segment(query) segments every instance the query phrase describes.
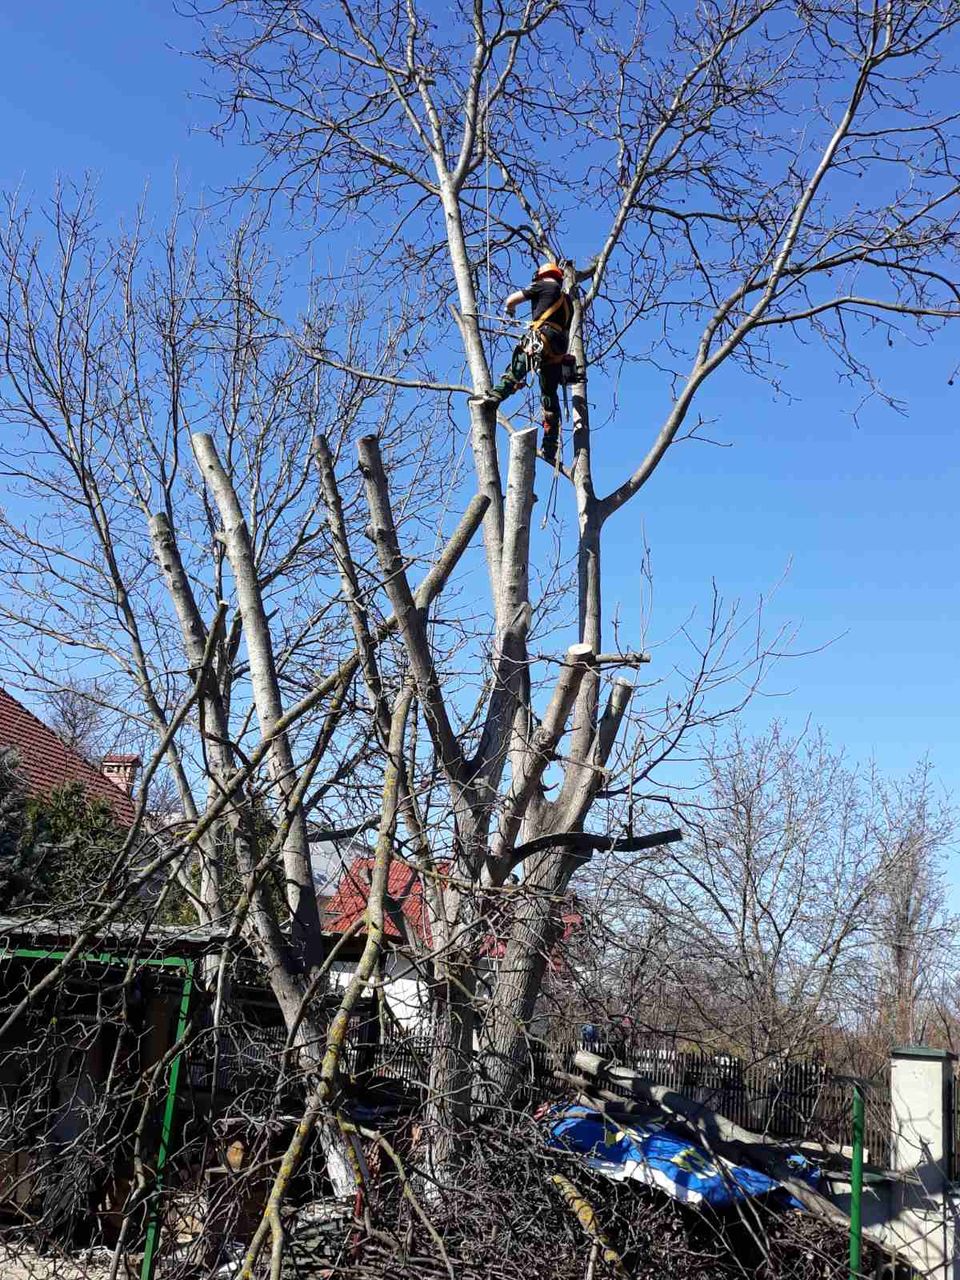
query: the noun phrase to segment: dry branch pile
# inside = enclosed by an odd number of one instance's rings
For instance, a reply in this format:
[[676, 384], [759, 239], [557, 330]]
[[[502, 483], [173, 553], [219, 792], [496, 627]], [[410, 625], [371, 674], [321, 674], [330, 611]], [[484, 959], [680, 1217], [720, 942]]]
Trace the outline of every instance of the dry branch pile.
[[[527, 1116], [476, 1135], [457, 1179], [430, 1208], [430, 1218], [447, 1254], [446, 1261], [416, 1215], [402, 1210], [393, 1224], [393, 1243], [381, 1227], [361, 1240], [353, 1233], [312, 1253], [291, 1240], [291, 1257], [284, 1267], [284, 1280], [308, 1280], [326, 1273], [332, 1280], [439, 1280], [452, 1274], [461, 1280], [582, 1280], [589, 1272], [593, 1244], [552, 1180], [558, 1171], [568, 1178], [594, 1207], [600, 1228], [623, 1259], [624, 1274], [637, 1280], [660, 1280], [666, 1276], [683, 1276], [685, 1280], [713, 1280], [749, 1276], [762, 1280], [838, 1280], [848, 1274], [847, 1239], [836, 1229], [796, 1212], [774, 1212], [752, 1205], [728, 1216], [686, 1208], [651, 1189], [611, 1182], [571, 1158], [545, 1149], [542, 1130]], [[614, 1265], [597, 1258], [592, 1274], [598, 1278], [617, 1275]]]

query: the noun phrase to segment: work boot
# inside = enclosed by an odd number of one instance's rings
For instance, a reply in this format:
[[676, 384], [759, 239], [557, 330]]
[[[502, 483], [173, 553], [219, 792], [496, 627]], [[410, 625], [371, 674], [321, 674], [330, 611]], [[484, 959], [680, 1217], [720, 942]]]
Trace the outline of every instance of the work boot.
[[498, 381], [492, 388], [489, 394], [499, 403], [509, 398], [527, 385], [525, 379], [517, 379], [506, 376]]
[[557, 460], [559, 437], [559, 429], [555, 424], [544, 423], [541, 449], [542, 455], [549, 465], [554, 466]]

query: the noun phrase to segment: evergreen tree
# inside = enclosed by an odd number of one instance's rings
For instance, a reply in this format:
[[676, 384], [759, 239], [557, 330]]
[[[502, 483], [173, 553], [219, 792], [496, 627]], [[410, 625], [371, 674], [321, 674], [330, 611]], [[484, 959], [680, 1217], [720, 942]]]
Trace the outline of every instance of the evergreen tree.
[[27, 803], [24, 841], [31, 866], [30, 902], [63, 908], [79, 908], [96, 896], [124, 839], [124, 833], [106, 802], [88, 796], [80, 783], [72, 783], [54, 790], [49, 796], [31, 798]]

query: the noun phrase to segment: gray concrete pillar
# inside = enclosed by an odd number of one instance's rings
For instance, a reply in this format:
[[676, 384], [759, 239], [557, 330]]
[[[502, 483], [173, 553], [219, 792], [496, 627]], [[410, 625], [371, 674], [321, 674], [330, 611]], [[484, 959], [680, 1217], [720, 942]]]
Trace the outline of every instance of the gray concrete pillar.
[[894, 1049], [891, 1058], [891, 1102], [892, 1168], [901, 1176], [894, 1189], [892, 1231], [904, 1259], [923, 1275], [940, 1280], [960, 1280], [960, 1265], [956, 1256], [955, 1199], [952, 1191], [954, 1127], [953, 1087], [955, 1055], [942, 1050], [908, 1046]]

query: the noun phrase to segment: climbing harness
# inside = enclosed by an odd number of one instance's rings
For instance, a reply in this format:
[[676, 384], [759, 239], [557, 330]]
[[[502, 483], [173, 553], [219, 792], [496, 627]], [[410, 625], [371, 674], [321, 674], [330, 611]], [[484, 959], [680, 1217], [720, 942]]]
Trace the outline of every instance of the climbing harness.
[[551, 349], [542, 331], [531, 324], [525, 332], [520, 342], [527, 359], [528, 371], [537, 371], [542, 364], [560, 365], [560, 385], [565, 387], [578, 380], [579, 373], [574, 356], [568, 352], [557, 355]]
[[552, 317], [562, 308], [564, 312], [564, 319], [558, 323], [554, 321], [554, 326], [566, 333], [572, 316], [572, 306], [566, 293], [561, 290], [560, 297], [540, 316], [531, 322], [530, 328], [538, 333], [542, 328], [551, 321]]

